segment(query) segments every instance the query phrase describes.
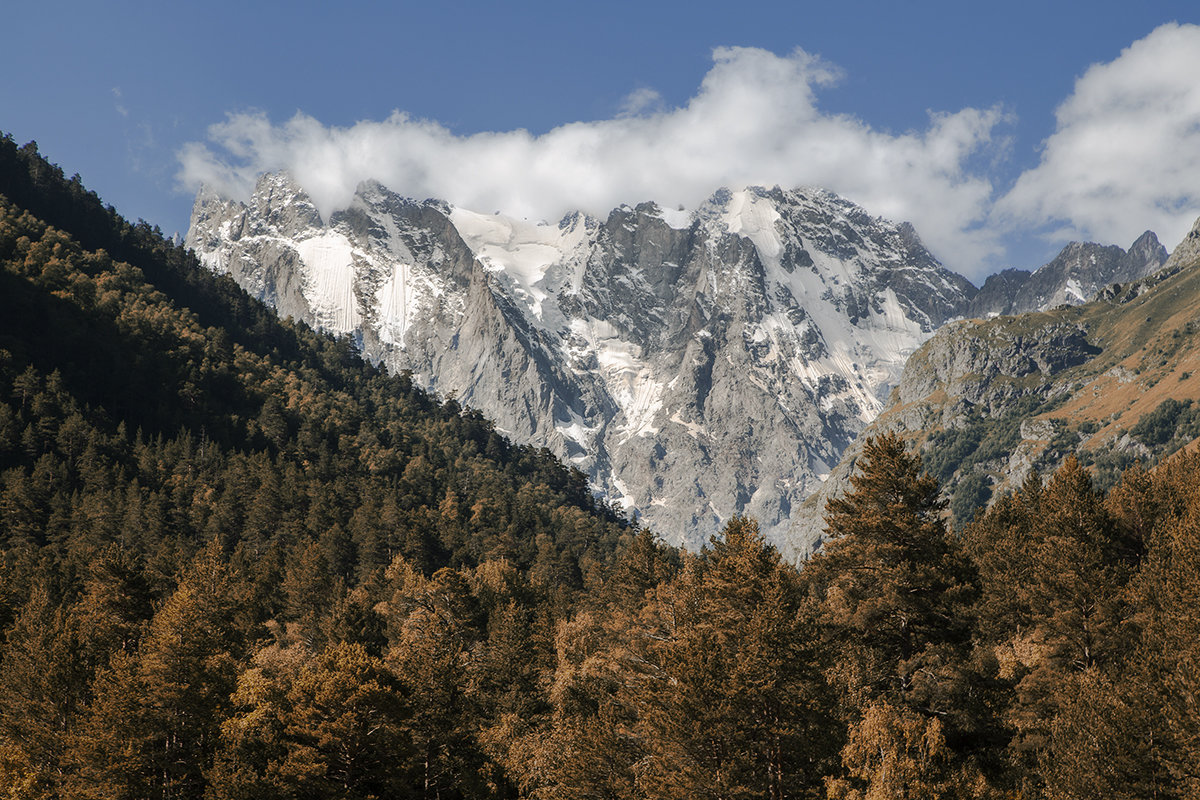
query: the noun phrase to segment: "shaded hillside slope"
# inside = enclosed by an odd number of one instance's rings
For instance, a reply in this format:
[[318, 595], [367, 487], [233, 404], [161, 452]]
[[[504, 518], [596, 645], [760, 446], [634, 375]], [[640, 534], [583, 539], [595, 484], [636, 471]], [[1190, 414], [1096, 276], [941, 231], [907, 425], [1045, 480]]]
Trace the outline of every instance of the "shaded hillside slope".
[[[138, 534], [151, 550], [171, 542], [170, 573], [216, 532], [230, 550], [251, 539], [248, 527], [263, 491], [273, 495], [273, 518], [259, 521], [254, 546], [291, 548], [303, 534], [348, 536], [353, 571], [364, 576], [397, 553], [418, 554], [427, 568], [474, 563], [501, 552], [525, 567], [539, 560], [576, 586], [588, 564], [609, 559], [624, 523], [594, 502], [582, 477], [543, 452], [511, 445], [482, 417], [425, 395], [403, 376], [391, 377], [362, 361], [350, 344], [280, 320], [226, 279], [214, 277], [144, 224], [131, 226], [35, 153], [6, 139], [0, 145], [0, 394], [0, 467], [3, 471], [6, 547], [99, 548], [114, 541], [132, 505], [153, 505], [158, 527]], [[106, 505], [86, 546], [73, 521], [98, 491]], [[48, 487], [25, 497], [44, 472], [54, 476]], [[83, 242], [52, 223], [81, 226]], [[32, 212], [10, 199], [10, 193], [38, 211]]]

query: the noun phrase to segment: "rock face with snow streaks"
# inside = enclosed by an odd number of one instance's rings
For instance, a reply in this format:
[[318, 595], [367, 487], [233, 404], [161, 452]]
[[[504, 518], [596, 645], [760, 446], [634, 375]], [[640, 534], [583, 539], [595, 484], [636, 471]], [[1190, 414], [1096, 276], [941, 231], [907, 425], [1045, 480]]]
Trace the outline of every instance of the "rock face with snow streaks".
[[1153, 232], [1147, 230], [1126, 251], [1117, 246], [1089, 243], [1071, 242], [1050, 262], [1031, 273], [1025, 270], [1009, 269], [990, 276], [971, 302], [969, 315], [978, 317], [1049, 310], [1060, 305], [1077, 305], [1088, 301], [1113, 284], [1122, 284], [1138, 280], [1161, 269], [1167, 262], [1168, 254]]
[[284, 174], [263, 176], [248, 204], [232, 202], [203, 190], [197, 198], [187, 242], [210, 269], [227, 273], [283, 314], [358, 340], [367, 356], [393, 370], [410, 370], [418, 382], [484, 412], [514, 438], [545, 446], [588, 474], [599, 492], [622, 504], [671, 542], [698, 547], [733, 514], [752, 514], [783, 549], [792, 509], [817, 488], [855, 435], [880, 411], [907, 358], [941, 323], [963, 312], [975, 289], [964, 279], [938, 265], [908, 225], [894, 226], [831, 194], [817, 190], [720, 190], [693, 213], [664, 210], [651, 203], [614, 209], [604, 221], [575, 213], [552, 225], [401, 198], [378, 184], [362, 184], [350, 207], [323, 222], [305, 193]]

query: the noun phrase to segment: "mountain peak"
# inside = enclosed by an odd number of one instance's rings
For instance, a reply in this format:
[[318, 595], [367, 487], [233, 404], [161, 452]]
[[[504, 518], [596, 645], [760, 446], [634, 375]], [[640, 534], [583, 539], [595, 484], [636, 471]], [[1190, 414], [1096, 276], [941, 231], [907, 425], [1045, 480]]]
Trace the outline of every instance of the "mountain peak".
[[1171, 254], [1164, 267], [1173, 269], [1188, 266], [1200, 260], [1200, 218], [1198, 218], [1189, 232]]
[[1075, 241], [1069, 242], [1051, 261], [1032, 272], [1011, 269], [989, 277], [972, 302], [969, 314], [980, 317], [1048, 310], [1060, 305], [1077, 305], [1094, 297], [1107, 286], [1138, 280], [1161, 269], [1167, 259], [1167, 253], [1152, 231], [1146, 231], [1126, 251], [1117, 246]]
[[229, 272], [247, 289], [299, 320], [357, 337], [368, 357], [484, 412], [512, 437], [549, 448], [588, 474], [596, 490], [629, 509], [671, 542], [698, 547], [735, 513], [756, 515], [768, 536], [781, 542], [793, 508], [816, 489], [853, 436], [881, 410], [905, 360], [942, 322], [960, 313], [974, 290], [966, 280], [940, 266], [909, 226], [893, 224], [832, 193], [817, 189], [721, 188], [692, 213], [650, 202], [615, 209], [603, 220], [572, 212], [553, 225], [476, 212], [434, 201], [414, 203], [375, 183], [362, 184], [350, 208], [324, 221], [287, 175], [264, 176], [249, 203], [231, 203], [207, 194], [198, 199], [188, 240], [208, 267]]

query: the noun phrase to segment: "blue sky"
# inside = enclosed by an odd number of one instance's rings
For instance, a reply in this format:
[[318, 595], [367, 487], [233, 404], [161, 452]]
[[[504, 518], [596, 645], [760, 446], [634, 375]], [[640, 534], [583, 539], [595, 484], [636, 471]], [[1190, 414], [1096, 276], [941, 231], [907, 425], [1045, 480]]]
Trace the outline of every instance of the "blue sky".
[[[690, 205], [722, 179], [827, 185], [881, 215], [911, 219], [939, 258], [976, 280], [1002, 265], [1038, 266], [1069, 238], [1090, 238], [1127, 246], [1144, 227], [1156, 228], [1170, 249], [1200, 212], [1200, 112], [1186, 86], [1200, 73], [1200, 11], [1194, 2], [998, 3], [929, 2], [787, 3], [557, 3], [208, 2], [203, 4], [45, 1], [7, 7], [0, 37], [0, 128], [22, 143], [35, 138], [42, 152], [131, 218], [143, 218], [169, 232], [186, 229], [194, 185], [202, 178], [235, 192], [257, 169], [303, 168], [329, 206], [372, 167], [402, 154], [406, 167], [383, 165], [378, 176], [400, 193], [438, 192], [461, 204], [506, 203], [505, 212], [551, 215], [572, 204], [600, 214], [605, 203], [653, 200]], [[1129, 98], [1157, 97], [1147, 110]]]

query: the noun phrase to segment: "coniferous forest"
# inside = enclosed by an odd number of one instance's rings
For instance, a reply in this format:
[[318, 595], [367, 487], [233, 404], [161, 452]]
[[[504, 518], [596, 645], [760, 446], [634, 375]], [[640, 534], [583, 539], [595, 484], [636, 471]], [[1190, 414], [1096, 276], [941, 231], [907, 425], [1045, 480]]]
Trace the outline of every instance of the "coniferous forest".
[[936, 483], [895, 435], [868, 442], [850, 493], [828, 506], [829, 542], [802, 569], [783, 562], [748, 519], [734, 518], [701, 554], [673, 551], [592, 498], [584, 477], [543, 452], [511, 444], [480, 416], [361, 361], [354, 346], [282, 320], [143, 223], [132, 225], [35, 151], [3, 138], [0, 152], [0, 788], [6, 798], [872, 798], [1190, 798], [1200, 793], [1200, 456], [1184, 451], [1152, 471], [1134, 466], [1105, 493], [1073, 459], [1054, 476], [1036, 477], [955, 532]]

